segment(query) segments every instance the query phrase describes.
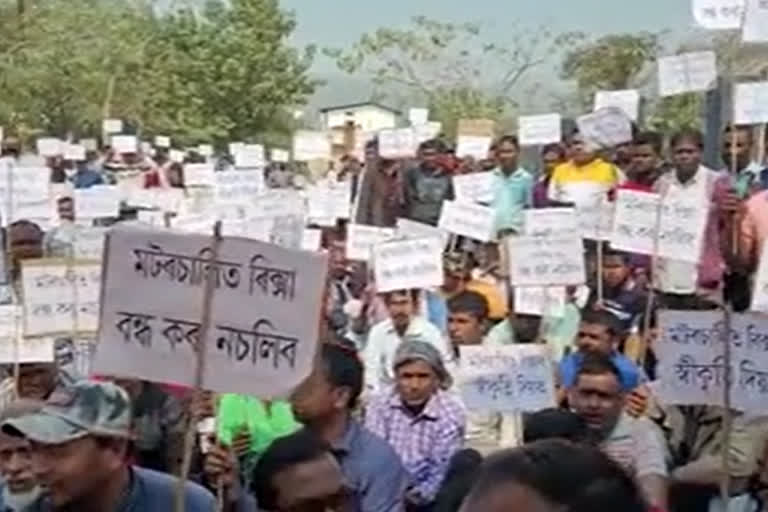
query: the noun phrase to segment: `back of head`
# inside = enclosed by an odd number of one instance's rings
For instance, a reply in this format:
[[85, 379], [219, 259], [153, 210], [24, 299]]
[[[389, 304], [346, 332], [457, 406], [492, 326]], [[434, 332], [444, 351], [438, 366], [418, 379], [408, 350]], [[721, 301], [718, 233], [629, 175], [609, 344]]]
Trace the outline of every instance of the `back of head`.
[[542, 440], [549, 439], [561, 439], [575, 442], [579, 442], [587, 438], [587, 434], [586, 425], [581, 417], [572, 411], [564, 409], [551, 408], [535, 412], [525, 417], [524, 424], [524, 443], [531, 443]]
[[347, 346], [338, 341], [331, 343], [326, 343], [321, 346], [321, 358], [328, 381], [336, 388], [346, 387], [349, 391], [349, 400], [348, 407], [351, 409], [355, 407], [362, 392], [363, 384], [363, 365], [355, 351], [354, 347]]
[[481, 469], [476, 482], [467, 500], [468, 510], [474, 510], [489, 493], [507, 485], [518, 485], [529, 489], [547, 501], [560, 506], [569, 512], [617, 511], [626, 512], [646, 512], [647, 506], [631, 477], [620, 467], [597, 449], [560, 440], [544, 440], [515, 449], [501, 451], [488, 458]]

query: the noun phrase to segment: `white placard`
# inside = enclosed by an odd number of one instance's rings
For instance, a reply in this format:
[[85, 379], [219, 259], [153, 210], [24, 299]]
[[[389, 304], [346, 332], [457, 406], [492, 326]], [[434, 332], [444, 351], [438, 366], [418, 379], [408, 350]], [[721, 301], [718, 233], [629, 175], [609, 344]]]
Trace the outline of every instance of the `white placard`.
[[352, 181], [342, 181], [340, 182], [330, 182], [329, 185], [328, 192], [330, 195], [333, 207], [333, 217], [341, 219], [349, 219], [352, 205]]
[[[11, 363], [54, 362], [54, 338], [50, 337], [44, 338], [25, 339], [21, 337], [22, 315], [22, 307], [15, 305], [1, 305], [0, 310], [0, 363], [6, 364]], [[14, 384], [12, 391], [16, 392]], [[14, 383], [12, 376], [9, 380]]]
[[0, 163], [0, 205], [2, 209], [2, 220], [4, 225], [19, 219], [49, 219], [53, 212], [50, 199], [50, 169], [46, 167], [23, 167], [9, 164], [8, 160]]
[[660, 220], [659, 216], [660, 198], [659, 194], [631, 190], [619, 189], [616, 196], [616, 204], [613, 228], [610, 242], [612, 248], [623, 251], [649, 255], [654, 253], [656, 240], [657, 226]]
[[472, 157], [477, 160], [483, 160], [487, 158], [490, 147], [492, 143], [492, 138], [487, 136], [463, 135], [458, 135], [455, 153], [457, 157], [461, 158], [468, 157]]
[[113, 135], [111, 138], [111, 148], [118, 153], [127, 154], [137, 152], [138, 144], [137, 136], [132, 135]]
[[90, 138], [86, 139], [82, 139], [81, 138], [80, 143], [86, 150], [87, 151], [97, 151], [98, 149], [98, 141], [95, 139]]
[[734, 94], [734, 122], [738, 124], [758, 124], [768, 122], [768, 82], [755, 82], [753, 83], [743, 83], [735, 85]]
[[86, 260], [93, 260], [100, 261], [103, 257], [103, 249], [107, 228], [99, 227], [77, 227], [74, 233], [73, 239], [74, 255], [75, 259]]
[[174, 230], [187, 233], [208, 234], [212, 233], [216, 220], [211, 216], [207, 214], [186, 214], [184, 215], [178, 215], [171, 219], [171, 225]]
[[67, 335], [77, 332], [96, 332], [98, 324], [99, 302], [101, 283], [101, 262], [75, 260], [71, 263], [60, 259], [22, 260], [22, 275], [23, 333], [25, 337], [35, 337], [55, 335]]
[[527, 209], [523, 211], [524, 217], [524, 234], [530, 236], [564, 236], [574, 234], [579, 229], [575, 209], [563, 207], [553, 207], [551, 208]]
[[434, 226], [403, 218], [398, 218], [396, 224], [396, 236], [399, 238], [416, 239], [425, 238], [435, 238], [441, 241], [441, 247], [445, 247], [450, 237], [450, 234]]
[[464, 403], [467, 409], [484, 412], [533, 412], [555, 406], [555, 398], [554, 371], [549, 350], [546, 345], [510, 345], [506, 346], [460, 346], [461, 353], [459, 373], [462, 377], [458, 386]]
[[215, 170], [213, 165], [204, 163], [197, 163], [193, 164], [184, 164], [184, 183], [186, 187], [195, 186], [214, 186], [216, 182], [215, 175]]
[[83, 145], [75, 144], [67, 144], [64, 146], [63, 157], [65, 160], [76, 161], [84, 161], [86, 158], [86, 149]]
[[265, 165], [265, 156], [264, 147], [259, 144], [243, 144], [234, 155], [234, 159], [235, 167], [240, 168], [263, 168]]
[[490, 171], [486, 172], [481, 172], [457, 175], [453, 177], [454, 194], [456, 201], [467, 202], [474, 202], [487, 204], [493, 201], [494, 193], [493, 187], [495, 180], [493, 172]]
[[169, 154], [169, 159], [171, 162], [178, 163], [182, 163], [184, 162], [185, 154], [183, 150], [170, 149]]
[[155, 147], [160, 148], [170, 148], [171, 146], [171, 140], [169, 136], [159, 136], [159, 135], [154, 137], [154, 143]]
[[300, 130], [295, 133], [293, 139], [293, 158], [297, 161], [309, 161], [318, 159], [331, 160], [331, 142], [327, 133], [315, 131]]
[[419, 142], [417, 140], [415, 130], [411, 128], [403, 128], [399, 129], [393, 129], [381, 130], [378, 135], [379, 149], [379, 153], [381, 157], [390, 159], [407, 158], [415, 156]]
[[552, 113], [554, 114], [548, 114], [525, 116], [519, 116], [518, 121], [519, 141], [522, 146], [539, 145], [561, 142], [562, 136], [562, 123], [560, 114]]
[[196, 152], [200, 155], [204, 157], [208, 157], [213, 156], [214, 152], [214, 147], [210, 144], [199, 144], [196, 150]]
[[745, 43], [756, 43], [768, 41], [768, 3], [764, 0], [746, 0], [742, 36]]
[[453, 201], [443, 201], [438, 227], [447, 232], [466, 237], [483, 242], [487, 242], [495, 238], [494, 229], [494, 212], [492, 208], [486, 207], [478, 204]]
[[86, 219], [119, 217], [120, 201], [120, 192], [117, 186], [107, 185], [99, 185], [84, 189], [76, 189], [74, 193], [75, 219]]
[[573, 234], [569, 236], [553, 237], [532, 237], [528, 236], [514, 237], [506, 237], [510, 280], [514, 286], [563, 286], [581, 284], [585, 283], [585, 269], [583, 244], [581, 238]]
[[53, 157], [62, 155], [64, 147], [64, 142], [57, 138], [47, 137], [42, 138], [37, 138], [36, 143], [37, 152], [40, 156], [47, 157]]
[[520, 314], [534, 315], [552, 318], [559, 318], [563, 317], [566, 303], [566, 291], [565, 287], [530, 287], [516, 286], [514, 289], [514, 307], [515, 313]]
[[377, 291], [381, 293], [398, 290], [417, 289], [438, 287], [443, 284], [443, 267], [442, 246], [440, 240], [433, 238], [390, 241], [375, 245], [373, 249], [374, 267], [374, 277]]
[[320, 229], [304, 228], [302, 235], [301, 246], [302, 250], [311, 251], [317, 251], [321, 250], [322, 244], [322, 230]]
[[611, 237], [613, 230], [614, 212], [615, 204], [607, 199], [606, 195], [600, 195], [596, 201], [579, 203], [575, 207], [577, 225], [581, 236], [586, 239], [597, 240], [606, 240]]
[[217, 204], [252, 204], [255, 199], [266, 189], [262, 170], [253, 170], [251, 171], [239, 170], [214, 172], [214, 199]]
[[640, 94], [638, 90], [633, 89], [627, 90], [597, 91], [594, 100], [594, 111], [600, 110], [601, 108], [612, 107], [620, 108], [632, 121], [637, 121], [639, 113]]
[[393, 238], [395, 229], [358, 224], [349, 224], [347, 234], [346, 256], [348, 260], [369, 261], [372, 254], [372, 250], [375, 245], [386, 241]]
[[663, 57], [658, 60], [659, 96], [668, 96], [691, 92], [699, 92], [708, 90], [714, 85], [717, 77], [716, 54], [710, 50], [702, 52], [695, 52], [672, 56]]
[[274, 148], [270, 150], [270, 159], [272, 162], [285, 163], [289, 162], [290, 158], [290, 154], [288, 150]]
[[102, 122], [102, 132], [106, 135], [116, 134], [120, 134], [123, 130], [123, 124], [122, 120], [118, 119], [104, 119]]
[[697, 24], [705, 29], [716, 30], [740, 29], [745, 9], [745, 0], [692, 0], [692, 10], [694, 19]]
[[662, 208], [660, 218], [660, 229], [658, 237], [658, 256], [672, 260], [699, 263], [703, 248], [705, 229], [709, 214], [710, 203], [707, 199], [706, 188], [702, 186], [692, 190], [688, 188], [684, 190], [670, 191], [662, 198]]
[[409, 110], [408, 117], [409, 121], [412, 126], [428, 124], [429, 109], [425, 108], [410, 108]]
[[589, 114], [581, 116], [577, 119], [577, 123], [579, 132], [584, 139], [594, 144], [599, 148], [607, 148], [632, 141], [632, 124], [630, 119], [619, 107], [606, 107]]
[[440, 133], [442, 129], [442, 124], [439, 122], [429, 122], [425, 124], [411, 126], [413, 131], [416, 144], [417, 145], [425, 141], [436, 138]]
[[294, 190], [282, 189], [268, 189], [255, 199], [254, 208], [252, 217], [257, 218], [274, 218], [284, 216], [304, 216], [306, 213], [305, 202], [298, 192]]
[[[94, 373], [176, 383], [186, 386], [195, 386], [196, 356], [193, 348], [200, 337], [206, 351], [206, 362], [201, 387], [216, 392], [245, 393], [265, 399], [287, 397], [311, 372], [317, 349], [320, 317], [327, 270], [327, 257], [321, 254], [289, 250], [252, 240], [224, 237], [218, 245], [218, 255], [214, 260], [211, 236], [183, 235], [170, 232], [117, 227], [108, 234], [103, 301], [100, 318], [99, 343], [93, 367]], [[208, 333], [200, 333], [207, 276], [214, 281], [210, 303], [211, 324]], [[297, 321], [297, 312], [301, 312], [303, 321]]]

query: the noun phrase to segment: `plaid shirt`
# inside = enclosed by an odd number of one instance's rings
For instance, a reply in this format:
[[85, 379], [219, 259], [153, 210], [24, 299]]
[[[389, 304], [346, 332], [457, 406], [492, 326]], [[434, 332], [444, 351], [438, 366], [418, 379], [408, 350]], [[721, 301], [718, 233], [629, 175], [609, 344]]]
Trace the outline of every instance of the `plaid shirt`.
[[428, 504], [434, 500], [447, 471], [452, 456], [462, 448], [466, 425], [465, 411], [458, 399], [449, 393], [439, 391], [431, 397], [422, 411], [415, 416], [405, 407], [396, 391], [393, 389], [373, 398], [366, 409], [365, 426], [371, 431], [387, 440], [401, 459], [410, 477], [408, 500], [415, 504]]

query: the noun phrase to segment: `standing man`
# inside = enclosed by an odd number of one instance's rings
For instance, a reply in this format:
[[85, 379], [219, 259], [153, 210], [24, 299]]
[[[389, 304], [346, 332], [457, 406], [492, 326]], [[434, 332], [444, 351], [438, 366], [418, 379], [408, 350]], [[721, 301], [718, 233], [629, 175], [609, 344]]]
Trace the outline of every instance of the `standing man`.
[[519, 165], [518, 159], [520, 151], [517, 136], [509, 135], [500, 138], [497, 142], [495, 148], [496, 159], [498, 163], [497, 167], [493, 172], [494, 179], [493, 188], [494, 195], [492, 205], [495, 221], [495, 230], [496, 234], [522, 233], [523, 227], [523, 209], [532, 207], [534, 180], [531, 174]]
[[752, 127], [747, 125], [734, 125], [728, 124], [724, 130], [723, 135], [723, 143], [721, 155], [725, 167], [724, 171], [731, 176], [736, 192], [740, 198], [744, 199], [761, 190], [768, 188], [768, 173], [764, 166], [752, 159], [753, 143]]
[[631, 163], [628, 169], [628, 179], [619, 188], [647, 192], [653, 192], [653, 184], [667, 169], [662, 157], [663, 140], [661, 134], [651, 131], [639, 133], [633, 143], [631, 150]]
[[404, 177], [404, 193], [405, 217], [415, 221], [436, 226], [441, 214], [443, 201], [454, 199], [454, 194], [451, 174], [445, 171], [438, 160], [445, 151], [444, 144], [438, 140], [434, 139], [421, 143], [418, 151], [420, 163], [406, 171]]
[[555, 203], [580, 205], [594, 203], [595, 199], [600, 197], [612, 189], [619, 183], [620, 175], [616, 167], [611, 163], [601, 159], [590, 145], [578, 132], [570, 137], [568, 145], [568, 152], [570, 160], [556, 167], [549, 184], [548, 198]]

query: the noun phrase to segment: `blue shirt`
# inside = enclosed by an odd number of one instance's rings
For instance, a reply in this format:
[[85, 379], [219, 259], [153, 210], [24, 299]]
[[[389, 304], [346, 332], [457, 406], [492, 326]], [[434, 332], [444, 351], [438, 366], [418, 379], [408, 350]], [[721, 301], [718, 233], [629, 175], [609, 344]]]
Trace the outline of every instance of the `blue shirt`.
[[408, 476], [399, 458], [392, 447], [383, 439], [369, 431], [357, 422], [350, 419], [346, 431], [341, 439], [333, 444], [332, 449], [339, 462], [347, 484], [355, 495], [356, 507], [357, 512], [402, 512], [405, 493], [408, 482]]
[[87, 168], [80, 168], [71, 178], [73, 184], [76, 189], [83, 189], [98, 185], [101, 185], [105, 183], [104, 179], [101, 173]]
[[494, 213], [496, 232], [510, 229], [522, 233], [524, 220], [523, 210], [532, 206], [533, 196], [534, 178], [526, 169], [519, 168], [508, 176], [498, 168], [493, 171], [494, 179], [493, 187], [494, 195], [492, 205]]
[[[630, 360], [618, 352], [614, 352], [611, 356], [611, 360], [618, 370], [620, 374], [622, 387], [624, 391], [630, 391], [634, 389], [639, 385], [641, 380], [639, 368]], [[559, 370], [561, 379], [561, 383], [564, 388], [569, 389], [575, 385], [576, 377], [581, 365], [584, 355], [577, 352], [569, 355], [562, 359], [559, 366]]]

